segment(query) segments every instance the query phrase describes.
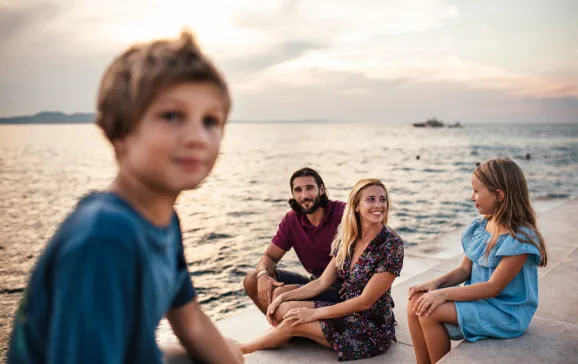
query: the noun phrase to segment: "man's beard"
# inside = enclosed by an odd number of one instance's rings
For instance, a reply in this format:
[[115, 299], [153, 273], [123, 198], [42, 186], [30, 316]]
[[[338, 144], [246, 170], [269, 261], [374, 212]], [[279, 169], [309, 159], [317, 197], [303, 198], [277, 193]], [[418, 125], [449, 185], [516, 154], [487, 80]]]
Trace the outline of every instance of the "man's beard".
[[[306, 199], [304, 200], [299, 204], [303, 213], [307, 214], [311, 214], [313, 213], [320, 207], [321, 203], [321, 195], [318, 195], [314, 200], [310, 199]], [[305, 208], [302, 204], [306, 202], [313, 202], [313, 205], [309, 208]]]

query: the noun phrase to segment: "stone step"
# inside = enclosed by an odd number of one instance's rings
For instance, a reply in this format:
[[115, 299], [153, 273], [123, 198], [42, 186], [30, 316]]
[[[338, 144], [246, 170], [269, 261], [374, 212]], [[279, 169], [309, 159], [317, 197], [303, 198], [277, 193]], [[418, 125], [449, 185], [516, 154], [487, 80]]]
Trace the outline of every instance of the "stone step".
[[[550, 210], [543, 209], [539, 215], [538, 224], [546, 239], [550, 257], [548, 267], [539, 269], [540, 282], [539, 291], [539, 308], [527, 332], [519, 338], [504, 340], [486, 339], [473, 344], [466, 341], [452, 343], [453, 350], [442, 359], [442, 363], [494, 363], [498, 362], [555, 363], [578, 363], [578, 281], [578, 198], [562, 203], [553, 204]], [[458, 266], [463, 258], [460, 240], [461, 230], [457, 230], [439, 237], [437, 244], [443, 244], [446, 248], [442, 251], [431, 250], [431, 254], [407, 248], [402, 274], [395, 282], [391, 292], [396, 306], [394, 311], [398, 324], [396, 328], [397, 344], [393, 343], [388, 352], [380, 356], [358, 361], [365, 363], [381, 363], [385, 361], [399, 363], [416, 363], [406, 318], [407, 294], [410, 286], [429, 280]], [[335, 363], [337, 359], [335, 352], [305, 339], [295, 339], [280, 349], [260, 351], [246, 356], [246, 363]], [[250, 308], [230, 318], [217, 322], [218, 329], [226, 336], [237, 341], [248, 340], [270, 328], [263, 314], [255, 308]], [[448, 249], [448, 241], [456, 245]], [[176, 364], [182, 361], [174, 361], [169, 364]]]

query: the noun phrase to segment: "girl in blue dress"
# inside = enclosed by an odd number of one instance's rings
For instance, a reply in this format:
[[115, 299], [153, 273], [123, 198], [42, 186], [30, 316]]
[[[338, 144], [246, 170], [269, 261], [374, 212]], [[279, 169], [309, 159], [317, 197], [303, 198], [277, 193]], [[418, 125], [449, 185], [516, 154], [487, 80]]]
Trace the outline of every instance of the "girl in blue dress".
[[[462, 234], [462, 244], [465, 256], [460, 266], [446, 274], [409, 289], [408, 320], [417, 363], [435, 363], [450, 351], [450, 335], [473, 342], [490, 337], [497, 338], [512, 338], [522, 335], [527, 328], [537, 308], [538, 302], [538, 266], [547, 266], [547, 254], [544, 240], [536, 225], [535, 213], [530, 203], [528, 190], [524, 174], [516, 163], [506, 158], [497, 158], [480, 165], [474, 172], [472, 178], [473, 193], [471, 198], [482, 217], [472, 222]], [[464, 282], [464, 286], [455, 286]]]

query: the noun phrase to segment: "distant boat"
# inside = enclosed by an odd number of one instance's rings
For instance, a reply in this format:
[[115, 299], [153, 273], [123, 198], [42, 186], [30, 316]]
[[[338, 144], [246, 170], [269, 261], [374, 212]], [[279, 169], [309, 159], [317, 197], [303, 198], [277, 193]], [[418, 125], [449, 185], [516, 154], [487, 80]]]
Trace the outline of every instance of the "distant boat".
[[441, 121], [435, 118], [431, 119], [429, 119], [425, 122], [421, 123], [414, 123], [413, 126], [416, 127], [438, 128], [444, 127], [444, 123]]
[[433, 119], [429, 119], [425, 122], [419, 122], [413, 123], [414, 128], [415, 127], [424, 128], [442, 128], [448, 126], [446, 127], [453, 128], [463, 128], [462, 124], [458, 121], [456, 123], [452, 124], [445, 125], [443, 121], [439, 120], [436, 118], [431, 118]]

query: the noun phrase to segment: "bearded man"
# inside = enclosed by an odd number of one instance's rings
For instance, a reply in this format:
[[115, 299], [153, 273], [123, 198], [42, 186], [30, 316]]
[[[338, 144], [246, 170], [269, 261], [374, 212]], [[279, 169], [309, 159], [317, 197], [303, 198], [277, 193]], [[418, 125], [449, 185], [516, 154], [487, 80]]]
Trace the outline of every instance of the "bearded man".
[[[290, 184], [292, 197], [289, 201], [292, 210], [288, 212], [280, 223], [278, 230], [265, 252], [261, 257], [255, 270], [248, 273], [244, 279], [243, 283], [245, 291], [261, 311], [265, 314], [269, 305], [278, 295], [297, 288], [321, 276], [326, 267], [331, 260], [331, 246], [341, 221], [345, 206], [345, 202], [329, 200], [327, 190], [321, 177], [316, 171], [310, 168], [302, 168], [291, 175]], [[304, 268], [310, 274], [310, 278], [287, 270], [277, 269], [277, 264], [292, 247], [295, 251], [297, 256]], [[342, 301], [343, 281], [338, 280], [332, 287], [310, 300], [338, 303]]]

